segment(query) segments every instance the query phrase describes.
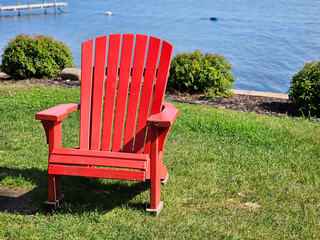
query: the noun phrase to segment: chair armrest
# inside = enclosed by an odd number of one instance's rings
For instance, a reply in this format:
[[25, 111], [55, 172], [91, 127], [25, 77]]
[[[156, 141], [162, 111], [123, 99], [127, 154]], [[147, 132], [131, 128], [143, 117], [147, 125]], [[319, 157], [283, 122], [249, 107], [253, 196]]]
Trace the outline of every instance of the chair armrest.
[[39, 120], [47, 120], [56, 122], [65, 119], [67, 116], [67, 114], [79, 109], [80, 108], [80, 104], [78, 101], [77, 103], [63, 104], [59, 105], [43, 111], [36, 113], [35, 118]]
[[179, 113], [179, 110], [175, 108], [173, 104], [165, 102], [163, 105], [163, 108], [161, 112], [157, 114], [151, 115], [147, 120], [147, 125], [162, 127], [171, 127], [173, 123], [177, 117]]

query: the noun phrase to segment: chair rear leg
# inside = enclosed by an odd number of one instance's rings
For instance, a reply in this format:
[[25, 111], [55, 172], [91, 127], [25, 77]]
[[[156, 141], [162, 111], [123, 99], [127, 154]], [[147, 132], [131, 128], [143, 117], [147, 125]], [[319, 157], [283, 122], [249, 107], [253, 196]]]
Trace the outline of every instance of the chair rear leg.
[[57, 175], [53, 175], [49, 174], [48, 179], [48, 200], [45, 202], [46, 206], [47, 207], [51, 209], [57, 209], [64, 196], [62, 195], [61, 190], [61, 176]]

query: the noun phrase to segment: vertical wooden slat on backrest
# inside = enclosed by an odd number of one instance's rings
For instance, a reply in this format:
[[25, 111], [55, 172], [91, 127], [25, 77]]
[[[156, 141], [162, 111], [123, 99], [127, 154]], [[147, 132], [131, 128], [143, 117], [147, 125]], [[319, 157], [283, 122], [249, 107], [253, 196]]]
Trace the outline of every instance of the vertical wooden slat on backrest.
[[173, 50], [173, 46], [167, 42], [163, 41], [162, 47], [159, 64], [158, 68], [156, 84], [154, 90], [153, 99], [152, 103], [151, 114], [155, 114], [160, 112], [161, 110], [165, 92], [168, 78], [169, 74], [170, 66]]
[[106, 60], [107, 40], [107, 36], [96, 38], [95, 57], [94, 74], [92, 96], [91, 125], [90, 148], [92, 150], [100, 150], [101, 123], [102, 113], [103, 99], [104, 85], [105, 76]]
[[121, 150], [125, 114], [126, 110], [128, 91], [129, 81], [131, 69], [132, 58], [134, 38], [134, 34], [123, 34], [122, 44], [121, 59], [119, 77], [117, 96], [116, 109], [114, 125], [114, 130], [112, 145], [112, 151], [116, 152]]
[[[156, 81], [156, 84], [154, 90], [150, 115], [158, 113], [161, 111], [163, 101], [166, 87], [169, 74], [171, 58], [172, 58], [173, 46], [167, 42], [163, 41], [162, 46], [159, 63]], [[150, 153], [150, 147], [151, 131], [149, 128], [148, 131], [144, 153]]]
[[91, 113], [91, 102], [92, 80], [93, 53], [94, 40], [92, 39], [82, 44], [82, 52], [81, 75], [81, 94], [80, 117], [80, 141], [79, 145], [80, 149], [84, 149], [88, 150], [89, 148], [90, 127]]
[[136, 124], [137, 113], [138, 107], [141, 88], [141, 84], [144, 68], [145, 59], [147, 46], [148, 36], [144, 35], [137, 35], [136, 38], [135, 48], [134, 59], [132, 70], [132, 75], [130, 87], [130, 91], [128, 104], [126, 124], [125, 129], [125, 133], [123, 145], [123, 152], [132, 152], [134, 135], [134, 132]]
[[106, 84], [105, 99], [103, 119], [103, 124], [102, 139], [101, 150], [106, 151], [110, 151], [111, 142], [114, 110], [115, 94], [116, 87], [117, 81], [118, 70], [120, 50], [121, 36], [119, 33], [114, 35], [110, 35], [109, 40], [108, 62], [107, 67], [107, 75]]
[[149, 112], [150, 105], [152, 93], [155, 77], [158, 60], [159, 52], [160, 48], [161, 40], [150, 36], [149, 44], [147, 61], [145, 70], [145, 74], [142, 93], [140, 103], [140, 108], [137, 126], [134, 147], [134, 152], [140, 153], [142, 152], [145, 138], [146, 128], [146, 122]]

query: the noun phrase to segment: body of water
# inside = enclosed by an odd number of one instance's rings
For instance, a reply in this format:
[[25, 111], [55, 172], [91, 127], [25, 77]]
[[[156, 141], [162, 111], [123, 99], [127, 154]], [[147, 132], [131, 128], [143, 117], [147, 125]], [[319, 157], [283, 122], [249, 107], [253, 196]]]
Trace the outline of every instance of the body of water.
[[[128, 0], [119, 1], [101, 0], [90, 1], [68, 0], [68, 7], [63, 9], [67, 12], [55, 14], [51, 8], [45, 15], [42, 11], [21, 12], [21, 17], [16, 13], [2, 13], [0, 20], [0, 53], [3, 54], [3, 49], [7, 42], [18, 34], [23, 33], [48, 35], [64, 42], [71, 48], [77, 67], [80, 67], [81, 57], [81, 43], [95, 37], [116, 33], [137, 33], [155, 36], [163, 39], [174, 45], [175, 49], [174, 55], [179, 52], [199, 50], [204, 53], [218, 53], [226, 56], [233, 66], [232, 70], [237, 79], [234, 88], [238, 89], [277, 92], [287, 93], [292, 75], [301, 69], [304, 63], [320, 59], [320, 1], [308, 0], [266, 0], [262, 1], [246, 0], [205, 0], [201, 1], [191, 0]], [[6, 0], [0, 0], [2, 6], [11, 5], [16, 1]], [[218, 17], [219, 21], [210, 21], [209, 17]], [[20, 4], [27, 4], [28, 0], [20, 0]], [[30, 0], [31, 3], [41, 3], [42, 1]], [[105, 12], [111, 12], [115, 15], [107, 16]]]

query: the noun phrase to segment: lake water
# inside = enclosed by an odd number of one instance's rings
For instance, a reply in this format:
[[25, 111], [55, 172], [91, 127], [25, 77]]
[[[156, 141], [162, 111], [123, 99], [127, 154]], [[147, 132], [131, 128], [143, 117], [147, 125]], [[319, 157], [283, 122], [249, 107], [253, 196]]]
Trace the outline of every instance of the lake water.
[[[90, 1], [68, 0], [68, 7], [64, 9], [67, 13], [54, 14], [54, 10], [49, 9], [45, 15], [43, 11], [32, 11], [30, 16], [27, 12], [21, 12], [21, 17], [16, 13], [2, 13], [0, 20], [0, 53], [3, 54], [3, 48], [7, 42], [17, 34], [24, 33], [49, 35], [64, 42], [71, 48], [77, 67], [80, 67], [81, 51], [81, 43], [92, 38], [113, 33], [138, 33], [155, 36], [163, 39], [174, 45], [175, 49], [174, 55], [179, 52], [199, 50], [204, 53], [209, 52], [225, 55], [232, 65], [236, 81], [234, 88], [238, 89], [277, 92], [287, 93], [292, 75], [301, 69], [304, 63], [319, 59], [320, 49], [320, 1], [308, 0], [266, 0], [262, 1], [250, 0], [156, 0], [126, 0], [120, 1], [100, 0]], [[8, 0], [0, 0], [2, 6], [11, 5], [16, 1]], [[210, 21], [209, 17], [218, 17], [219, 21]], [[112, 11], [115, 15], [109, 16], [104, 13]], [[20, 0], [20, 4], [27, 4], [28, 0]], [[42, 1], [30, 0], [31, 3], [41, 3]]]

